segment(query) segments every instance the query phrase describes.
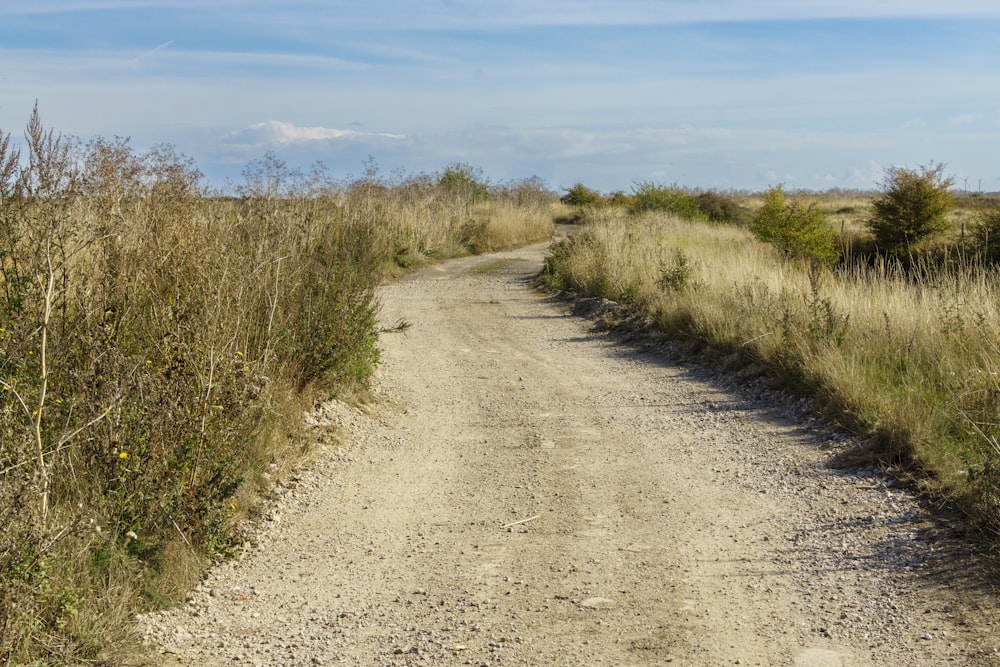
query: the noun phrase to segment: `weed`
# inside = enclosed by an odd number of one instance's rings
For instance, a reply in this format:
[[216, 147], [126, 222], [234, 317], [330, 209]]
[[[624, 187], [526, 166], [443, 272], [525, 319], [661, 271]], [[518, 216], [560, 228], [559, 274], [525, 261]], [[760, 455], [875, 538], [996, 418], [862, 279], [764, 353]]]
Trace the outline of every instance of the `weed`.
[[567, 238], [551, 246], [545, 260], [544, 268], [540, 276], [540, 281], [548, 290], [561, 291], [568, 289], [570, 284], [569, 279], [570, 278], [568, 260], [572, 251], [572, 240]]
[[683, 291], [694, 286], [693, 275], [693, 269], [690, 258], [680, 249], [674, 249], [670, 263], [661, 264], [660, 275], [656, 285], [661, 289], [668, 292], [673, 291]]
[[823, 341], [838, 346], [843, 344], [850, 322], [850, 314], [839, 315], [830, 297], [822, 296], [822, 281], [825, 274], [824, 267], [818, 262], [812, 262], [809, 268], [808, 324], [805, 332], [808, 338], [814, 341]]

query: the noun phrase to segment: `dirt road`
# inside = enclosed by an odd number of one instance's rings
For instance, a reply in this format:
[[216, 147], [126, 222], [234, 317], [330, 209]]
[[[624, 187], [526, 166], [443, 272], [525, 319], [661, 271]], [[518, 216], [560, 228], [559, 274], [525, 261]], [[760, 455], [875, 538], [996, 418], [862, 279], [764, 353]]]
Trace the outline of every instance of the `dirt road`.
[[569, 315], [568, 305], [529, 289], [545, 252], [542, 245], [512, 253], [460, 260], [427, 269], [381, 292], [385, 323], [403, 318], [413, 325], [406, 333], [384, 335], [378, 405], [367, 414], [332, 402], [312, 418], [344, 430], [345, 448], [331, 448], [285, 493], [259, 543], [239, 562], [216, 569], [182, 609], [147, 617], [147, 637], [165, 663], [189, 665], [877, 665], [1000, 664], [997, 607], [980, 584], [966, 586], [967, 548], [890, 481], [871, 470], [838, 470], [829, 464], [847, 446], [843, 436], [802, 418], [808, 411], [759, 385], [744, 386], [635, 350], [594, 331], [590, 321]]

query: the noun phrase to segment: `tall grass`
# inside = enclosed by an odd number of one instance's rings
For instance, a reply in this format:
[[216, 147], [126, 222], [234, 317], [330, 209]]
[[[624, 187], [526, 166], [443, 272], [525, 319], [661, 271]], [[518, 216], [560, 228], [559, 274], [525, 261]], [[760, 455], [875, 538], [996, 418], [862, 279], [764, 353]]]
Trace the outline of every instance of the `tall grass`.
[[905, 464], [924, 486], [953, 499], [977, 521], [995, 530], [1000, 529], [1000, 374], [1000, 274], [986, 269], [941, 273], [921, 281], [888, 261], [838, 272], [785, 259], [742, 229], [691, 222], [664, 215], [630, 216], [605, 210], [577, 236], [552, 251], [545, 276], [550, 285], [628, 303], [670, 336], [692, 340], [732, 359], [758, 365], [793, 388], [817, 397], [829, 418], [871, 438], [876, 456], [892, 465]]
[[73, 664], [104, 659], [128, 636], [135, 610], [176, 600], [210, 560], [224, 556], [238, 538], [237, 524], [250, 513], [267, 471], [291, 467], [302, 454], [301, 413], [319, 395], [363, 393], [378, 357], [375, 288], [387, 275], [430, 259], [548, 238], [553, 227], [546, 213], [553, 197], [531, 181], [492, 189], [490, 201], [469, 202], [444, 191], [428, 176], [385, 182], [373, 170], [354, 182], [336, 184], [321, 171], [300, 175], [272, 155], [251, 163], [237, 197], [206, 192], [195, 164], [164, 145], [139, 154], [123, 139], [75, 142], [43, 127], [36, 110], [26, 128], [24, 154], [0, 131], [0, 525], [0, 663]]

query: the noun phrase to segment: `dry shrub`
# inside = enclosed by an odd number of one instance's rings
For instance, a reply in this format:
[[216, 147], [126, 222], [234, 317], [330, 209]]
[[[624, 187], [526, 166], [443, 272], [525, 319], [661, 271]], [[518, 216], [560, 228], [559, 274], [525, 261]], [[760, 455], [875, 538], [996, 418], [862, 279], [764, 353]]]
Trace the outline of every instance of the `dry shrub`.
[[362, 395], [378, 358], [375, 290], [382, 278], [409, 257], [416, 262], [548, 237], [552, 229], [544, 207], [554, 198], [528, 183], [492, 195], [488, 202], [454, 194], [455, 184], [418, 176], [389, 184], [372, 169], [356, 181], [338, 186], [321, 170], [302, 175], [271, 154], [250, 164], [237, 197], [207, 193], [195, 164], [166, 145], [139, 154], [124, 138], [75, 143], [42, 126], [36, 108], [27, 127], [27, 155], [21, 156], [0, 131], [0, 519], [0, 662], [79, 662], [99, 659], [128, 637], [129, 620], [138, 608], [174, 601], [208, 561], [224, 556], [241, 538], [238, 529], [267, 470], [288, 468], [303, 452], [296, 439], [303, 409], [317, 395]]

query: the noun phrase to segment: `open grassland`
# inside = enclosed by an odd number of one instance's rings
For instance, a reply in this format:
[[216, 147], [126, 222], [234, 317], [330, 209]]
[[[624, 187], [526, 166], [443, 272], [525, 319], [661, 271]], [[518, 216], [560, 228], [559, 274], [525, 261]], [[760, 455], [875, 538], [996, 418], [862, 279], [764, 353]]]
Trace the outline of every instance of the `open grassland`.
[[[829, 418], [870, 439], [871, 455], [908, 473], [928, 491], [952, 499], [981, 525], [996, 531], [1000, 526], [1000, 277], [994, 269], [979, 267], [924, 276], [919, 280], [889, 260], [843, 265], [832, 270], [789, 259], [741, 227], [686, 220], [664, 213], [633, 215], [609, 208], [591, 212], [588, 225], [551, 252], [544, 277], [549, 286], [626, 303], [649, 325], [725, 361], [728, 367], [769, 374], [795, 390], [817, 397]], [[835, 208], [843, 215], [853, 215], [855, 204], [837, 203]]]
[[239, 192], [222, 196], [204, 191], [196, 165], [166, 146], [138, 154], [125, 139], [73, 142], [43, 128], [36, 112], [27, 126], [25, 153], [15, 150], [8, 134], [0, 132], [0, 525], [0, 662], [7, 664], [78, 664], [107, 661], [129, 636], [135, 611], [176, 601], [210, 562], [240, 543], [239, 525], [252, 514], [262, 491], [304, 456], [300, 415], [319, 395], [362, 396], [378, 358], [375, 288], [385, 277], [434, 259], [524, 244], [550, 237], [552, 195], [533, 180], [497, 186], [483, 183], [465, 166], [450, 168], [442, 175], [385, 180], [372, 170], [359, 180], [334, 184], [322, 171], [300, 175], [272, 156], [251, 163]]

